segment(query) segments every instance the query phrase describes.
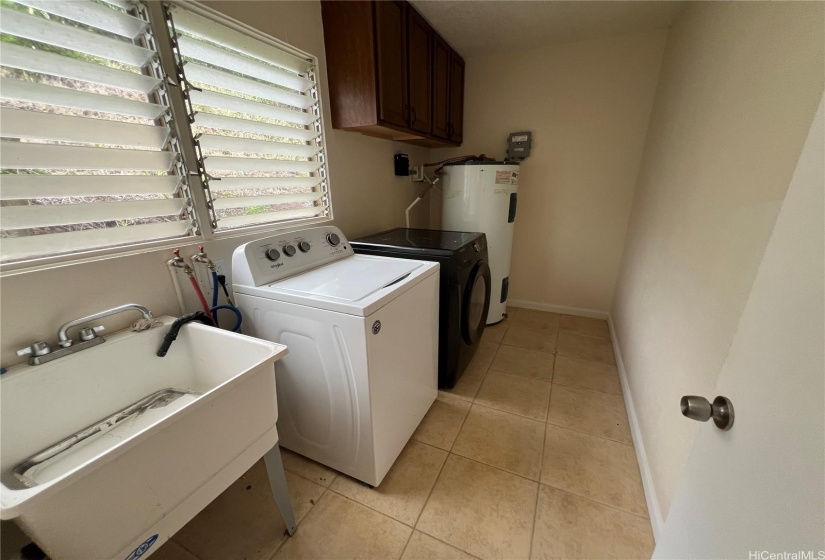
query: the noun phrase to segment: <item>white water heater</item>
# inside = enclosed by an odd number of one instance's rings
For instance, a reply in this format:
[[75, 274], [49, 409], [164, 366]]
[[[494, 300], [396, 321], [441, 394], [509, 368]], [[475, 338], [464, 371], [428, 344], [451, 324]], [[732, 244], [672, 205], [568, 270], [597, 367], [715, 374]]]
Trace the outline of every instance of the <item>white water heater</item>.
[[519, 165], [515, 163], [470, 161], [448, 165], [443, 168], [442, 182], [443, 198], [442, 229], [447, 230], [485, 233], [487, 238], [491, 276], [491, 300], [487, 320], [488, 326], [500, 322], [505, 317], [508, 294], [512, 244], [516, 212], [519, 175]]

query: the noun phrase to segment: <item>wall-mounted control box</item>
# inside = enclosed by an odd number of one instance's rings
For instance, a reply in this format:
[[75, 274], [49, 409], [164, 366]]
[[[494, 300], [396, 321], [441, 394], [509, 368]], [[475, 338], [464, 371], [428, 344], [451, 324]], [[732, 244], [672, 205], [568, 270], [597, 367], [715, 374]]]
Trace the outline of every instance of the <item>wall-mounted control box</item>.
[[409, 176], [409, 158], [408, 154], [394, 154], [394, 172], [395, 176]]
[[507, 159], [511, 161], [521, 161], [530, 155], [532, 139], [532, 133], [528, 131], [510, 133], [508, 137]]

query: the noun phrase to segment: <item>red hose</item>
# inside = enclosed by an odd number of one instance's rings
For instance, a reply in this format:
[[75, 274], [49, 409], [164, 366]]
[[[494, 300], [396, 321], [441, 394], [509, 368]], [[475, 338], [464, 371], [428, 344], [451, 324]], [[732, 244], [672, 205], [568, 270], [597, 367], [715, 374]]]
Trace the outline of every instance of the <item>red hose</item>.
[[204, 310], [209, 317], [212, 317], [211, 310], [197, 281], [194, 276], [189, 276], [189, 279], [192, 284], [197, 295]]

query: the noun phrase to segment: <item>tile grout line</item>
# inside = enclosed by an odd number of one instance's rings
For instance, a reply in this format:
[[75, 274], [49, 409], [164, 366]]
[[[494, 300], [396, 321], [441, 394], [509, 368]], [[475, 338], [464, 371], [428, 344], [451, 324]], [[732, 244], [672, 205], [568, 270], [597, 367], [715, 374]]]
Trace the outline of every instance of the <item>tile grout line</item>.
[[537, 422], [547, 424], [546, 420], [538, 419], [513, 412], [497, 408], [484, 404], [476, 402], [472, 402], [471, 405], [476, 405], [485, 409], [494, 411], [513, 415], [523, 419], [531, 420]]
[[511, 348], [515, 348], [521, 350], [526, 350], [543, 354], [555, 354], [555, 348], [550, 351], [527, 347], [519, 346], [515, 344], [501, 342], [501, 346], [507, 346]]
[[478, 560], [481, 560], [480, 557], [474, 555], [469, 552], [462, 549], [439, 538], [421, 530], [415, 529], [414, 528], [413, 532], [417, 531], [426, 536], [436, 541], [449, 547], [459, 551], [466, 555]]
[[460, 459], [468, 460], [483, 466], [488, 467], [505, 474], [514, 476], [534, 484], [538, 484], [539, 480], [532, 479], [523, 475], [509, 471], [497, 466], [489, 464], [479, 460], [454, 453], [450, 452], [450, 454]]
[[[329, 486], [324, 487], [324, 490], [309, 510], [304, 515], [300, 521], [296, 521], [296, 533], [297, 535], [298, 528], [308, 517], [324, 497], [330, 489], [330, 487], [338, 475], [336, 475], [330, 482]], [[279, 551], [290, 539], [294, 538], [294, 535], [288, 535], [276, 548], [269, 560], [275, 559]], [[293, 474], [309, 481], [309, 479], [297, 473], [290, 471]]]
[[497, 372], [515, 376], [540, 382], [545, 383], [550, 385], [551, 381], [546, 381], [542, 379], [528, 376], [517, 373], [495, 368], [491, 365], [487, 371], [491, 370]]
[[415, 528], [413, 527], [408, 537], [405, 542], [404, 546], [401, 551], [400, 555], [398, 556], [398, 560], [402, 559], [410, 542], [415, 532]]
[[[544, 424], [550, 425], [557, 428], [566, 429], [578, 433], [591, 436], [615, 443], [623, 445], [628, 446], [635, 449], [632, 443], [625, 442], [621, 441], [601, 435], [579, 429], [561, 425], [555, 423], [548, 420]], [[549, 417], [549, 408], [548, 410], [548, 419]]]
[[557, 351], [556, 354], [557, 356], [561, 356], [587, 362], [599, 364], [616, 368], [617, 366], [615, 360], [615, 356], [613, 362], [609, 363], [604, 361], [598, 360], [586, 359], [579, 356], [562, 353]]
[[[552, 401], [553, 393], [553, 385], [552, 381], [555, 377], [555, 373], [556, 363], [554, 358], [553, 370], [551, 373], [551, 379], [550, 383], [551, 387], [550, 394], [548, 398], [547, 408], [544, 419], [545, 427], [545, 435], [546, 433], [546, 426], [548, 422], [550, 415], [550, 409]], [[543, 455], [542, 460], [543, 462]]]
[[306, 459], [312, 461], [321, 466], [327, 469], [331, 470], [335, 473], [328, 486], [318, 482], [300, 473], [284, 467], [284, 470], [289, 472], [297, 476], [324, 488], [328, 489], [332, 484], [337, 477], [343, 473], [339, 473], [333, 469], [315, 461], [307, 457], [303, 457]]
[[[447, 450], [447, 454], [444, 459], [441, 465], [432, 485], [422, 506], [413, 524], [413, 531], [415, 531], [418, 523], [428, 503], [434, 489], [439, 479], [448, 460], [451, 452]], [[466, 415], [465, 418], [466, 421]], [[462, 424], [463, 427], [463, 421]]]
[[541, 478], [543, 470], [543, 461], [545, 453], [546, 443], [546, 435], [547, 425], [545, 423], [543, 433], [539, 468], [538, 479], [538, 483], [536, 496], [536, 500], [534, 506], [533, 522], [530, 537], [529, 551], [528, 558], [533, 559], [533, 546], [535, 535], [537, 520], [537, 513], [538, 503], [541, 492]]
[[[437, 484], [446, 464], [450, 457], [450, 455], [455, 455], [452, 453], [452, 449], [461, 432], [473, 406], [474, 402], [471, 402], [466, 414], [464, 416], [455, 437], [450, 445], [449, 449], [447, 450], [447, 454], [442, 464], [439, 469], [438, 473], [429, 491], [422, 507], [417, 516], [415, 521], [413, 525], [413, 529], [402, 552], [402, 558], [411, 539], [414, 533], [417, 529], [417, 525], [422, 515], [428, 504], [435, 487]], [[479, 389], [475, 392], [477, 393], [486, 378], [487, 374], [489, 371], [489, 365], [488, 367], [480, 384], [479, 385]], [[453, 545], [449, 545], [449, 543], [444, 543], [465, 553], [469, 554], [468, 552]], [[435, 538], [427, 533], [423, 533], [431, 537], [431, 538]], [[439, 539], [435, 539], [440, 542], [444, 542]], [[439, 449], [441, 449], [434, 446], [430, 446]], [[499, 352], [497, 348], [496, 353]], [[476, 399], [474, 395], [473, 400]], [[495, 357], [494, 353], [493, 360]], [[499, 346], [500, 349], [500, 343]]]
[[597, 394], [611, 396], [621, 398], [623, 399], [623, 394], [609, 393], [603, 391], [599, 391], [594, 389], [572, 385], [565, 383], [554, 381], [552, 383], [565, 387]]
[[[330, 489], [330, 492], [344, 499], [352, 502], [369, 510], [411, 529], [414, 529], [414, 526], [389, 515], [369, 505], [363, 503], [356, 499], [346, 495], [336, 490]], [[358, 484], [363, 484], [356, 479], [352, 480]]]
[[582, 495], [550, 484], [539, 482], [539, 484], [570, 495], [582, 499], [595, 503], [618, 512], [623, 513], [650, 522], [650, 517], [632, 512], [614, 505], [606, 503], [591, 497]]
[[[474, 403], [478, 393], [486, 380], [487, 377], [492, 366], [492, 364], [502, 344], [498, 344], [495, 353], [494, 353], [489, 365], [485, 369], [484, 375], [483, 375], [479, 384], [469, 401], [471, 404]], [[449, 448], [452, 449], [452, 444]], [[463, 421], [462, 426], [463, 428]]]

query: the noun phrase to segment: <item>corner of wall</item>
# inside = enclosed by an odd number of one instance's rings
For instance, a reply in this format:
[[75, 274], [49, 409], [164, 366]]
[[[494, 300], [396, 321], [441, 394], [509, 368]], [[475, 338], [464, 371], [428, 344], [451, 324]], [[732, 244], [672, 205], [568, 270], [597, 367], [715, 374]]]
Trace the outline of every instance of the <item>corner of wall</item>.
[[613, 321], [612, 314], [608, 314], [609, 329], [626, 408], [633, 444], [636, 453], [637, 461], [640, 472], [651, 525], [655, 542], [658, 540], [664, 521], [659, 504], [658, 498], [637, 416], [631, 389], [629, 385], [616, 329]]

